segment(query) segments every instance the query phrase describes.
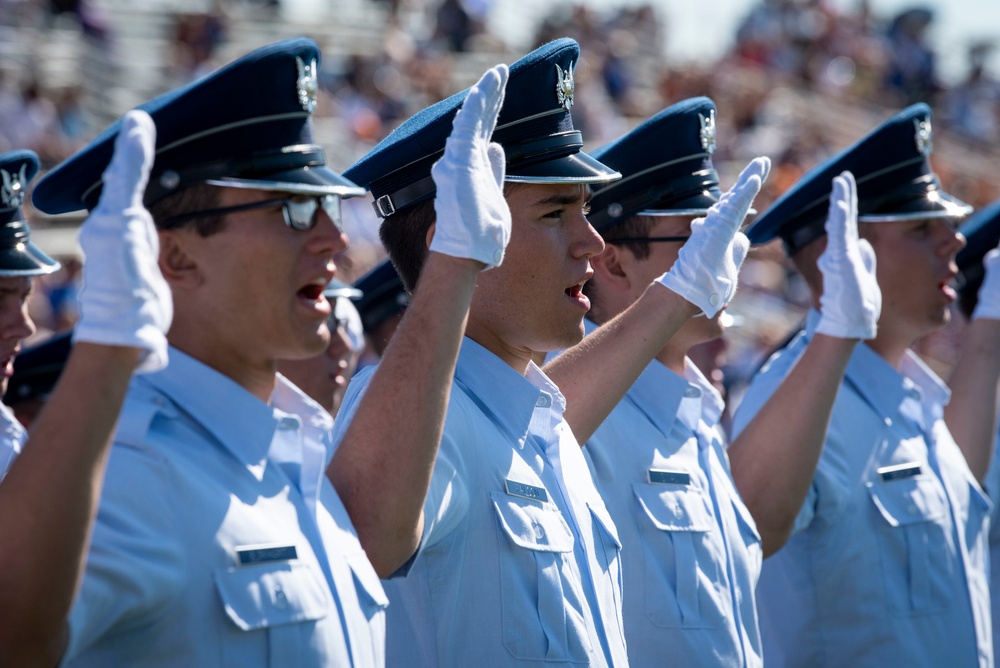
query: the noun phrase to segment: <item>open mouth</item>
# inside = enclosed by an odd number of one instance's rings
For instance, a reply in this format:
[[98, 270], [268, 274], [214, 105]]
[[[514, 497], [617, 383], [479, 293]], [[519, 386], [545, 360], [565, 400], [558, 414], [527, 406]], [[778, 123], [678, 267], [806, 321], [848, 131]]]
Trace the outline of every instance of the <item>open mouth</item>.
[[588, 297], [583, 292], [583, 287], [584, 283], [579, 283], [565, 289], [564, 292], [571, 301], [585, 310], [590, 310], [590, 302]]

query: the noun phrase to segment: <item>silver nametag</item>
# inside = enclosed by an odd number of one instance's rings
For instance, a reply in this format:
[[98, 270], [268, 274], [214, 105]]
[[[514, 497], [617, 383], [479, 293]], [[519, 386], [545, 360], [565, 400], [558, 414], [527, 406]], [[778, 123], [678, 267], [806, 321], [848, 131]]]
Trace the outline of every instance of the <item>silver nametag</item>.
[[883, 481], [887, 482], [890, 481], [904, 479], [916, 476], [921, 473], [921, 467], [919, 463], [915, 462], [906, 463], [882, 467], [878, 468], [876, 471]]
[[649, 469], [647, 472], [647, 479], [649, 483], [656, 484], [665, 484], [690, 485], [690, 474], [686, 472], [660, 469]]
[[527, 484], [505, 479], [505, 487], [508, 494], [539, 501], [544, 502], [548, 501], [547, 491], [542, 487], [533, 486]]
[[293, 560], [297, 558], [297, 551], [295, 545], [269, 544], [264, 544], [260, 545], [252, 545], [236, 547], [236, 552], [240, 565], [249, 565], [272, 562]]

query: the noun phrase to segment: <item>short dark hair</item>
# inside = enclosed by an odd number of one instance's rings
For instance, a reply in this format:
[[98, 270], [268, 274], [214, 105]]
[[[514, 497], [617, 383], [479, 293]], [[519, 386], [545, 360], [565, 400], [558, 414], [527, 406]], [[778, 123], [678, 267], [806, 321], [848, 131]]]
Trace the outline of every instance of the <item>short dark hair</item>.
[[418, 281], [427, 252], [426, 235], [436, 216], [433, 199], [429, 199], [386, 217], [379, 228], [379, 236], [407, 292], [412, 294]]
[[[154, 221], [159, 228], [164, 221], [173, 217], [194, 212], [218, 208], [221, 191], [219, 187], [199, 183], [163, 198], [152, 204], [148, 207]], [[211, 215], [192, 218], [176, 226], [177, 228], [188, 227], [195, 229], [200, 236], [207, 237], [221, 231], [224, 225], [224, 219], [222, 215]]]

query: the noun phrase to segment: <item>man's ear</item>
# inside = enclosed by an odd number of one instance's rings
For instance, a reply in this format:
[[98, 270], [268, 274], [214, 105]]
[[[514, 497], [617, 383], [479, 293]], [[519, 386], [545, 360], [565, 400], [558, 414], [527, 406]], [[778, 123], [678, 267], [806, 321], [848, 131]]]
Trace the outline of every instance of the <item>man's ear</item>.
[[162, 230], [158, 232], [160, 249], [159, 256], [159, 266], [164, 277], [172, 287], [193, 287], [199, 285], [204, 279], [199, 265], [196, 259], [188, 250], [191, 235], [198, 235], [194, 230], [184, 229], [176, 230]]
[[436, 227], [436, 222], [430, 224], [427, 231], [425, 238], [425, 246], [429, 249], [433, 238]]

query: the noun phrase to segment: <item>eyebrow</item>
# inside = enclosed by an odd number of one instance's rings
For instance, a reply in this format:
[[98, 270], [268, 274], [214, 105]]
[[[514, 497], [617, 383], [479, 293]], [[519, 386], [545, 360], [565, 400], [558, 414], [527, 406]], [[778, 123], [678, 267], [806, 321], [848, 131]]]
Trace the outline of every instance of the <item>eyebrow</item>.
[[564, 194], [555, 194], [536, 201], [533, 206], [540, 206], [561, 205], [565, 206], [574, 204], [580, 202], [581, 200], [585, 203], [589, 201], [592, 193], [589, 185], [582, 194], [578, 191]]

